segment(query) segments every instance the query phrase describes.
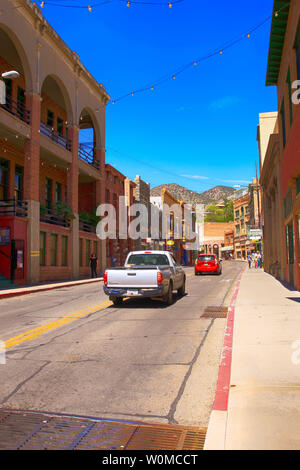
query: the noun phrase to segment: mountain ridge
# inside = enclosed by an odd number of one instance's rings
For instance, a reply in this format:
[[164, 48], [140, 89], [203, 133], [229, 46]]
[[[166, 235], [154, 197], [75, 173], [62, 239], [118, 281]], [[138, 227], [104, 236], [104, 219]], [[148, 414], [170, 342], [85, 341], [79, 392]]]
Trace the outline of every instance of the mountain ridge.
[[231, 199], [236, 190], [233, 188], [228, 186], [220, 185], [214, 187], [201, 193], [194, 191], [188, 189], [175, 183], [171, 183], [167, 184], [163, 184], [155, 187], [151, 189], [150, 194], [151, 196], [156, 197], [161, 195], [161, 190], [165, 188], [177, 199], [186, 203], [191, 204], [194, 206], [197, 204], [205, 204], [203, 205], [216, 204], [222, 202], [226, 198]]

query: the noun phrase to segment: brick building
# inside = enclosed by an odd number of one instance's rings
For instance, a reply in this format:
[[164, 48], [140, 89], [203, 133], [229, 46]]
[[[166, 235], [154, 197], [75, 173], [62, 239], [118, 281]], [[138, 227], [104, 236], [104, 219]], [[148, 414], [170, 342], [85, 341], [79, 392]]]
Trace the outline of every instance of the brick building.
[[152, 248], [150, 235], [151, 219], [151, 214], [150, 191], [150, 184], [142, 180], [140, 175], [136, 175], [136, 177], [134, 180], [135, 185], [134, 196], [135, 202], [139, 204], [143, 204], [147, 210], [148, 217], [147, 238], [141, 238], [136, 241], [136, 249]]
[[106, 254], [107, 266], [119, 265], [123, 265], [129, 251], [135, 250], [135, 240], [130, 239], [129, 237], [123, 238], [119, 230], [120, 229], [119, 224], [120, 206], [119, 201], [122, 196], [126, 198], [127, 226], [129, 221], [128, 211], [128, 207], [134, 203], [135, 199], [134, 200], [135, 183], [130, 180], [115, 168], [109, 164], [105, 164], [105, 202], [114, 206], [116, 213], [116, 238], [108, 239], [106, 245]]
[[234, 226], [234, 222], [204, 222], [204, 237], [201, 248], [201, 253], [210, 254], [216, 254], [218, 258], [222, 257], [222, 249], [225, 245], [224, 240], [224, 232], [233, 230]]
[[[263, 164], [261, 182], [263, 186], [264, 198], [264, 222], [265, 244], [274, 244], [274, 251], [266, 249], [266, 266], [269, 272], [281, 278], [300, 290], [300, 240], [299, 236], [300, 226], [300, 158], [299, 154], [300, 142], [300, 110], [299, 91], [300, 69], [300, 2], [296, 0], [275, 0], [274, 3], [267, 71], [266, 86], [277, 86], [278, 120], [278, 129], [273, 130], [269, 137], [268, 157]], [[276, 215], [275, 221], [271, 218], [271, 214]], [[270, 171], [266, 173], [268, 167]]]
[[[104, 88], [93, 78], [80, 61], [76, 53], [70, 50], [45, 19], [37, 6], [28, 0], [22, 0], [18, 9], [13, 8], [16, 2], [8, 0], [1, 13], [0, 36], [0, 73], [10, 70], [17, 70], [21, 76], [16, 80], [6, 80], [6, 103], [0, 107], [0, 275], [8, 279], [13, 277], [17, 283], [37, 283], [44, 280], [78, 278], [89, 274], [89, 254], [93, 251], [97, 253], [99, 262], [98, 270], [103, 270], [106, 264], [106, 254], [105, 243], [100, 242], [95, 233], [95, 208], [105, 199], [105, 186], [102, 181], [105, 170], [105, 107], [109, 97]], [[81, 140], [82, 132], [90, 132], [91, 144], [87, 145]]]

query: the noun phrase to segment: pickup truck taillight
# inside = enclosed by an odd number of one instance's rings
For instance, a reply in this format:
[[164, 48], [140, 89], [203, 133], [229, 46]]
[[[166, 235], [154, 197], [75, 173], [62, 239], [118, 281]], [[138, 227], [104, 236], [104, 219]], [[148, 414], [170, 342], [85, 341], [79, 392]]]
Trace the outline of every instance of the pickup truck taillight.
[[104, 285], [107, 285], [107, 272], [105, 272], [103, 277]]
[[158, 272], [157, 275], [157, 281], [158, 285], [161, 285], [163, 282], [163, 276], [161, 272]]

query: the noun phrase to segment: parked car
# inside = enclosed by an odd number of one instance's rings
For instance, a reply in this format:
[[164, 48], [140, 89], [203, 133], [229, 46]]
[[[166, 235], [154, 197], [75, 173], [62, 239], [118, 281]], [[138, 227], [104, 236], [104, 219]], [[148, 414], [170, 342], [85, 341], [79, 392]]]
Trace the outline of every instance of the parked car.
[[126, 259], [124, 267], [108, 268], [104, 274], [104, 291], [114, 303], [116, 305], [120, 304], [125, 297], [133, 297], [140, 298], [145, 297], [154, 298], [162, 298], [167, 305], [172, 304], [173, 298], [173, 291], [176, 290], [181, 297], [185, 294], [185, 289], [186, 277], [184, 269], [176, 262], [172, 254], [167, 251], [135, 251], [129, 253]]
[[220, 275], [222, 272], [222, 259], [218, 259], [216, 255], [214, 254], [202, 254], [197, 256], [197, 258], [195, 262], [195, 275], [198, 275], [204, 273], [214, 273]]

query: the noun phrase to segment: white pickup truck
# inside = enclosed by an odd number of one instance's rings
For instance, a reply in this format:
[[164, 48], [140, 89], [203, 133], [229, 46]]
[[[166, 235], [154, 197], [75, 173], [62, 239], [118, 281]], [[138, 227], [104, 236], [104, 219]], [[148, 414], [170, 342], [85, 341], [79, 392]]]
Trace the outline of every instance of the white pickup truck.
[[186, 275], [184, 270], [175, 260], [172, 254], [168, 251], [135, 251], [129, 253], [126, 259], [124, 267], [108, 268], [104, 274], [104, 291], [109, 297], [115, 305], [121, 304], [124, 297], [134, 297], [139, 298], [143, 297], [158, 298], [162, 298], [167, 305], [171, 305], [173, 300], [173, 291], [176, 290], [181, 297], [185, 294]]

